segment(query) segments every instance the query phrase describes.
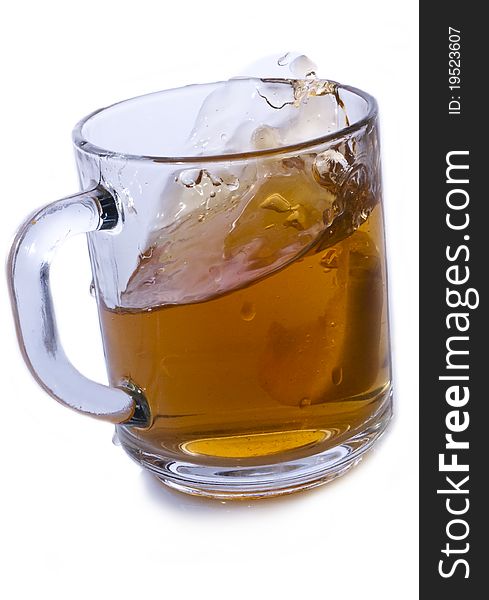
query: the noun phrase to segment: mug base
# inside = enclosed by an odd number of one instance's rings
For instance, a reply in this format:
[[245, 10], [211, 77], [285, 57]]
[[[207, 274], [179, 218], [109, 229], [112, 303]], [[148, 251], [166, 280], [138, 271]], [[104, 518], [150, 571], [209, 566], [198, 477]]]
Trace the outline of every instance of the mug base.
[[336, 446], [304, 458], [257, 466], [241, 466], [237, 467], [213, 465], [194, 464], [188, 461], [171, 459], [155, 455], [136, 447], [123, 428], [118, 428], [118, 436], [123, 448], [130, 457], [154, 475], [163, 483], [169, 487], [188, 494], [219, 499], [266, 498], [289, 494], [323, 485], [346, 473], [349, 469], [358, 464], [364, 455], [384, 433], [392, 415], [392, 389], [387, 389], [381, 410], [369, 420], [364, 429]]

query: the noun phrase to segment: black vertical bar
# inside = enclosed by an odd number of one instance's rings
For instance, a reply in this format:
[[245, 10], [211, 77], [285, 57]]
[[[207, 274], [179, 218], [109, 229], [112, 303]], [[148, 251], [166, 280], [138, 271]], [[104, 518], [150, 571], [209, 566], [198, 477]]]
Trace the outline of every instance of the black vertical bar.
[[488, 50], [489, 35], [480, 4], [448, 0], [442, 3], [421, 3], [420, 10], [420, 598], [469, 599], [489, 596], [485, 580], [489, 573], [486, 558], [485, 538], [488, 532], [488, 518], [484, 513], [487, 502], [484, 486], [488, 480], [489, 434], [485, 432], [489, 402], [489, 393], [484, 388], [484, 374], [489, 372], [489, 335], [485, 281], [489, 259], [489, 229], [485, 227], [489, 205], [489, 191], [483, 187], [483, 177], [489, 178], [488, 121], [489, 117]]

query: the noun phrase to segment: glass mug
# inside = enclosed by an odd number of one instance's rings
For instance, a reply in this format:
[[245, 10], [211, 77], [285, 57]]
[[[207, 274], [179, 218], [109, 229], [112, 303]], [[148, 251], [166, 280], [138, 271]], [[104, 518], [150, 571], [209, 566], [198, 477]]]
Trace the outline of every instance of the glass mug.
[[[391, 416], [391, 379], [377, 107], [374, 98], [359, 90], [324, 80], [244, 79], [189, 86], [130, 99], [92, 113], [75, 127], [73, 137], [82, 192], [47, 205], [27, 220], [17, 234], [9, 259], [9, 280], [20, 345], [28, 367], [40, 385], [58, 401], [82, 413], [115, 423], [121, 446], [135, 460], [169, 486], [193, 494], [225, 498], [272, 496], [322, 484], [349, 470], [383, 433]], [[83, 233], [87, 236], [110, 387], [85, 379], [68, 360], [59, 341], [49, 284], [50, 262], [66, 237]]]

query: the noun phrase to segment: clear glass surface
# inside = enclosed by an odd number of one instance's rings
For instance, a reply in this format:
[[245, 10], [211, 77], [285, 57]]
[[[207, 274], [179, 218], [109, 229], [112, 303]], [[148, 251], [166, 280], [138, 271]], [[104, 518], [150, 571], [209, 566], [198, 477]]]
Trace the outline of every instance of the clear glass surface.
[[[326, 81], [237, 79], [229, 82], [184, 87], [129, 100], [96, 112], [80, 122], [73, 133], [81, 188], [107, 191], [113, 200], [112, 222], [99, 206], [97, 226], [82, 228], [87, 234], [111, 389], [129, 399], [128, 419], [137, 407], [139, 421], [124, 423], [124, 418], [114, 418], [121, 443], [129, 455], [170, 485], [187, 492], [222, 497], [258, 496], [285, 493], [327, 482], [352, 466], [384, 430], [391, 413], [391, 382], [386, 272], [376, 100], [362, 92]], [[109, 405], [106, 387], [95, 394]]]

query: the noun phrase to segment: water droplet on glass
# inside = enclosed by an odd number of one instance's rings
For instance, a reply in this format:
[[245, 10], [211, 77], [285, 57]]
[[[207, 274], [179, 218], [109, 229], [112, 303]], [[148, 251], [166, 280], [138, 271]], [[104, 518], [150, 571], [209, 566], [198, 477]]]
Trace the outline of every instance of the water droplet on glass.
[[277, 62], [278, 66], [286, 66], [288, 63], [290, 55], [290, 52], [287, 52], [287, 53], [279, 58]]
[[92, 297], [95, 297], [95, 286], [93, 278], [90, 284], [89, 291], [89, 292]]
[[341, 367], [334, 367], [332, 371], [332, 381], [334, 385], [339, 385], [342, 383], [343, 377], [343, 372]]
[[305, 408], [310, 406], [311, 404], [311, 399], [307, 397], [305, 397], [301, 399], [300, 404], [300, 408]]
[[203, 170], [199, 169], [188, 169], [181, 172], [180, 173], [177, 178], [176, 181], [188, 188], [192, 188], [200, 184], [202, 179], [203, 174]]
[[218, 175], [209, 171], [204, 169], [202, 172], [210, 181], [214, 186], [218, 186], [222, 185], [223, 181], [223, 179]]
[[247, 301], [243, 303], [241, 310], [241, 316], [243, 320], [248, 321], [252, 321], [254, 318], [256, 314], [256, 310], [254, 304], [250, 302]]
[[116, 431], [115, 431], [112, 438], [112, 443], [116, 446], [120, 446], [121, 444], [121, 442], [118, 435]]

